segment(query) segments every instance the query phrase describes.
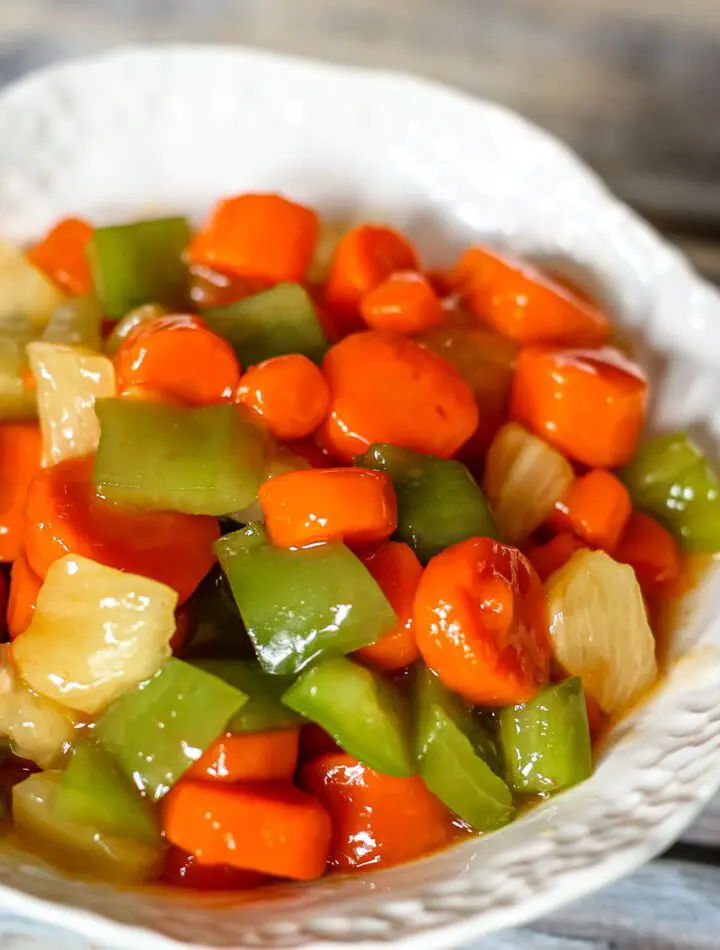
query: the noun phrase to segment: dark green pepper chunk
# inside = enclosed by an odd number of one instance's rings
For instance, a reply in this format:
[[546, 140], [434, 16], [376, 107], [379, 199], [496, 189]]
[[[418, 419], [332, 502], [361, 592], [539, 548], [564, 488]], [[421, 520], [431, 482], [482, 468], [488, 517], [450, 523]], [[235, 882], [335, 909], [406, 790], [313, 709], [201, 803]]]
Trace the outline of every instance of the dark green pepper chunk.
[[62, 776], [53, 809], [63, 819], [80, 824], [90, 825], [103, 833], [148, 843], [160, 843], [160, 828], [152, 807], [121, 771], [114, 759], [97, 745], [88, 741], [80, 741], [73, 748], [69, 764]]
[[634, 506], [654, 516], [672, 532], [689, 551], [712, 553], [720, 551], [720, 481], [700, 450], [684, 432], [655, 438], [640, 447], [634, 459], [620, 473], [631, 495]]
[[247, 695], [208, 672], [172, 657], [155, 675], [121, 696], [109, 705], [95, 726], [95, 733], [102, 747], [115, 758], [123, 772], [153, 801], [159, 800], [225, 729], [228, 723], [247, 701]]
[[284, 703], [328, 732], [342, 749], [367, 766], [379, 772], [399, 777], [409, 777], [415, 773], [410, 732], [410, 717], [397, 687], [378, 673], [342, 656], [329, 656], [305, 671], [283, 696]]
[[245, 507], [255, 500], [264, 471], [268, 440], [266, 434], [242, 407], [230, 404], [188, 408], [120, 399], [106, 399], [97, 401], [95, 408], [101, 425], [101, 435], [94, 467], [94, 478], [98, 493], [110, 501], [138, 508], [220, 516]]
[[[254, 649], [235, 604], [227, 580], [217, 564], [206, 576], [187, 601], [179, 609], [187, 627], [180, 654], [183, 659], [195, 661], [213, 658], [221, 661], [239, 659], [253, 659]], [[232, 530], [238, 530], [235, 523]]]
[[107, 318], [119, 319], [129, 311], [148, 303], [158, 303], [177, 311], [187, 310], [189, 300], [189, 273], [182, 255], [190, 240], [191, 232], [187, 219], [183, 217], [168, 217], [96, 229], [86, 249], [95, 291]]
[[510, 787], [518, 793], [534, 795], [555, 792], [583, 781], [592, 774], [593, 761], [585, 698], [580, 679], [575, 677], [549, 687], [528, 703], [504, 708], [497, 713], [498, 735], [505, 765], [505, 774]]
[[214, 546], [263, 669], [274, 674], [295, 674], [308, 663], [327, 652], [346, 654], [376, 641], [395, 626], [397, 619], [384, 594], [359, 559], [341, 543], [330, 543], [298, 550], [285, 550], [270, 546], [263, 526], [253, 522], [244, 529], [222, 537]]
[[416, 673], [416, 752], [420, 774], [428, 788], [461, 818], [477, 831], [486, 832], [499, 828], [511, 821], [515, 810], [509, 787], [492, 769], [497, 762], [497, 750], [492, 737], [473, 716], [470, 708], [442, 685], [436, 675], [421, 666]]
[[234, 348], [243, 366], [252, 365], [270, 358], [291, 353], [300, 353], [317, 363], [321, 360], [329, 345], [311, 298], [301, 284], [281, 283], [270, 289], [226, 306], [203, 311], [203, 317], [214, 331], [225, 338]]
[[264, 671], [257, 660], [209, 659], [195, 660], [196, 665], [239, 689], [248, 696], [248, 701], [228, 723], [227, 731], [232, 733], [255, 732], [289, 728], [300, 725], [304, 722], [303, 717], [282, 703], [282, 696], [293, 683], [293, 677], [272, 675]]
[[398, 527], [394, 537], [412, 546], [422, 564], [444, 549], [468, 538], [482, 536], [498, 540], [498, 531], [490, 508], [481, 490], [466, 467], [458, 461], [441, 459], [389, 444], [374, 444], [354, 462], [358, 466], [384, 472], [391, 478], [396, 491], [398, 506]]

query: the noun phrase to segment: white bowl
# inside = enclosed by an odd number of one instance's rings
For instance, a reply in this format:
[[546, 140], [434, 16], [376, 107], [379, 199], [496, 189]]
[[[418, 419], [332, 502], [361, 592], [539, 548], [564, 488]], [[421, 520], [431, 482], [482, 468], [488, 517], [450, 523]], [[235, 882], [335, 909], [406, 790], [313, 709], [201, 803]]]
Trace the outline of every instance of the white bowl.
[[[204, 210], [215, 196], [252, 189], [277, 189], [330, 213], [380, 217], [408, 230], [432, 262], [474, 239], [489, 239], [542, 258], [565, 259], [592, 273], [620, 321], [637, 339], [654, 381], [653, 426], [688, 426], [715, 447], [720, 425], [720, 299], [659, 236], [616, 200], [565, 147], [519, 118], [496, 106], [408, 77], [339, 68], [224, 47], [135, 49], [53, 68], [21, 82], [0, 95], [0, 234], [25, 239], [38, 234], [58, 217], [74, 211], [97, 220], [142, 214], [151, 209]], [[0, 907], [75, 930], [101, 943], [155, 950], [190, 943], [211, 947], [331, 949], [355, 943], [367, 948], [410, 943], [415, 950], [454, 945], [506, 925], [516, 925], [607, 884], [650, 858], [680, 833], [720, 784], [720, 578], [713, 569], [681, 605], [670, 670], [644, 707], [618, 727], [591, 781], [549, 802], [502, 831], [398, 869], [279, 890], [246, 899], [116, 889], [107, 885], [70, 880], [16, 852], [0, 853]]]

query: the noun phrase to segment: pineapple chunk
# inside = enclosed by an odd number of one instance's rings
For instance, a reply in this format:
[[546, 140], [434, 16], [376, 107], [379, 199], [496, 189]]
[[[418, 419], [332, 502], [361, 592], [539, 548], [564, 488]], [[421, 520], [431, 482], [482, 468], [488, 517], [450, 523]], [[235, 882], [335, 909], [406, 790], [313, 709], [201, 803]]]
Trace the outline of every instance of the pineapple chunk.
[[50, 768], [58, 765], [64, 757], [75, 735], [76, 723], [66, 708], [31, 691], [18, 675], [10, 659], [8, 645], [0, 648], [0, 735], [8, 737], [14, 754], [33, 761], [42, 768]]
[[33, 330], [41, 330], [48, 322], [54, 310], [66, 297], [41, 271], [32, 265], [21, 251], [5, 242], [0, 241], [0, 332], [5, 333], [5, 328], [8, 324], [27, 323]]
[[68, 555], [51, 565], [37, 599], [37, 604], [30, 627], [13, 643], [13, 656], [20, 675], [35, 691], [71, 709], [94, 715], [128, 689], [154, 674], [170, 654], [169, 643], [175, 630], [176, 592], [159, 582], [104, 566], [82, 557]]
[[617, 562], [602, 551], [576, 551], [567, 563], [549, 578], [546, 585], [550, 618], [550, 627], [556, 659], [568, 673], [580, 677], [585, 690], [607, 714], [612, 714], [628, 706], [652, 685], [657, 676], [654, 638], [648, 622], [642, 594], [633, 569]]
[[547, 519], [574, 479], [573, 468], [564, 456], [521, 426], [511, 422], [503, 426], [496, 435], [487, 453], [483, 489], [494, 513], [502, 539], [511, 544], [517, 544], [526, 538]]
[[0, 337], [0, 420], [31, 418], [36, 414], [36, 396], [34, 391], [26, 388], [21, 374], [26, 366], [25, 348], [23, 344], [8, 337]]
[[115, 396], [115, 377], [113, 363], [105, 356], [80, 348], [45, 342], [32, 342], [27, 348], [31, 368], [36, 381], [38, 411], [43, 438], [43, 466], [49, 466], [69, 458], [86, 456], [96, 451], [100, 436], [100, 426], [94, 407], [96, 399]]
[[13, 826], [20, 837], [34, 848], [41, 856], [71, 872], [102, 878], [119, 883], [135, 883], [150, 880], [158, 876], [163, 866], [164, 849], [161, 843], [147, 843], [104, 833], [90, 824], [69, 820], [57, 814], [54, 805], [62, 778], [62, 771], [46, 771], [31, 776], [13, 788], [12, 797]]

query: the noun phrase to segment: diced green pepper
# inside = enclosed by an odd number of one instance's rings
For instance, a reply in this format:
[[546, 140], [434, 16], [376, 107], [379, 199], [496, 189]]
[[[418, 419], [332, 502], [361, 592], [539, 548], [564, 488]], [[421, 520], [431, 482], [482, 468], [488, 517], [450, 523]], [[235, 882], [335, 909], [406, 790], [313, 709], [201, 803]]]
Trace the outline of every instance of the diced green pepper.
[[96, 724], [95, 732], [103, 748], [114, 756], [123, 772], [153, 801], [159, 800], [222, 732], [248, 699], [241, 691], [203, 670], [172, 657], [155, 675], [121, 696], [108, 707]]
[[48, 770], [33, 775], [13, 787], [12, 796], [13, 827], [20, 837], [41, 855], [71, 872], [108, 879], [121, 884], [138, 883], [156, 878], [163, 868], [165, 847], [158, 837], [152, 844], [105, 833], [86, 820], [78, 822], [61, 817], [56, 810], [56, 802], [63, 776], [60, 771]]
[[620, 473], [631, 495], [634, 506], [658, 518], [690, 551], [713, 553], [720, 551], [720, 480], [708, 463], [700, 450], [684, 432], [653, 439], [640, 447], [632, 462]]
[[227, 731], [232, 733], [253, 732], [290, 728], [304, 723], [304, 718], [282, 703], [281, 697], [293, 682], [293, 677], [272, 675], [264, 671], [257, 660], [209, 659], [196, 660], [196, 665], [229, 683], [239, 689], [249, 697], [248, 701], [228, 723]]
[[95, 406], [102, 430], [94, 468], [95, 483], [99, 494], [111, 501], [143, 509], [163, 509], [194, 514], [223, 515], [245, 507], [254, 500], [264, 471], [267, 440], [265, 433], [242, 407], [230, 404], [188, 408], [121, 399], [97, 400]]
[[585, 699], [580, 679], [575, 677], [549, 687], [528, 703], [504, 708], [497, 713], [498, 735], [505, 765], [505, 772], [508, 783], [516, 792], [531, 795], [554, 792], [584, 781], [592, 774], [593, 762]]
[[150, 804], [140, 796], [138, 791], [121, 771], [113, 758], [97, 745], [88, 741], [80, 741], [73, 748], [69, 764], [63, 775], [54, 804], [55, 813], [64, 820], [92, 825], [101, 832], [147, 843], [158, 843], [160, 835], [159, 826]]
[[466, 467], [458, 461], [441, 459], [389, 444], [375, 444], [354, 461], [357, 466], [386, 472], [394, 483], [398, 503], [398, 527], [394, 537], [411, 545], [422, 563], [426, 563], [436, 554], [454, 544], [472, 537], [483, 536], [498, 539], [498, 531], [490, 508], [481, 490]]
[[42, 334], [42, 341], [52, 343], [83, 346], [94, 351], [100, 351], [102, 347], [101, 329], [103, 317], [103, 312], [97, 299], [93, 296], [71, 297], [57, 307]]
[[159, 304], [147, 303], [128, 312], [114, 324], [111, 332], [105, 340], [105, 352], [111, 357], [115, 355], [130, 334], [140, 325], [168, 314], [167, 308]]
[[275, 674], [293, 674], [325, 652], [348, 653], [378, 640], [395, 626], [397, 619], [384, 594], [359, 559], [343, 544], [333, 543], [297, 550], [282, 550], [269, 544], [263, 526], [253, 523], [244, 529], [222, 537], [214, 546], [261, 664], [269, 672]]
[[396, 686], [379, 674], [343, 656], [329, 656], [305, 671], [283, 696], [283, 702], [297, 712], [320, 725], [348, 753], [369, 767], [379, 772], [400, 777], [409, 777], [415, 773], [410, 730], [410, 715]]
[[26, 387], [23, 378], [23, 374], [28, 365], [24, 342], [20, 342], [4, 336], [0, 336], [0, 421], [28, 419], [37, 416], [36, 389]]
[[[245, 628], [229, 588], [227, 579], [217, 564], [208, 574], [181, 608], [188, 626], [187, 635], [181, 649], [182, 658], [195, 661], [200, 659], [219, 658], [223, 661], [243, 658], [250, 659], [254, 657], [254, 648]], [[237, 530], [235, 523], [232, 530]]]
[[189, 302], [189, 280], [188, 269], [183, 259], [183, 252], [189, 243], [191, 234], [187, 219], [183, 217], [168, 217], [96, 229], [86, 249], [96, 294], [108, 319], [118, 319], [133, 309], [147, 303], [159, 303], [177, 311], [186, 309]]
[[228, 340], [235, 350], [243, 366], [252, 365], [270, 358], [291, 353], [301, 353], [317, 363], [321, 360], [329, 345], [311, 298], [301, 284], [281, 283], [270, 289], [223, 307], [203, 311], [203, 317], [214, 331]]
[[495, 761], [495, 746], [492, 738], [473, 717], [470, 709], [444, 687], [433, 673], [423, 667], [417, 671], [416, 692], [416, 752], [420, 774], [427, 787], [453, 811], [478, 832], [491, 831], [508, 823], [513, 818], [514, 808], [511, 792], [503, 780], [493, 770], [490, 763]]

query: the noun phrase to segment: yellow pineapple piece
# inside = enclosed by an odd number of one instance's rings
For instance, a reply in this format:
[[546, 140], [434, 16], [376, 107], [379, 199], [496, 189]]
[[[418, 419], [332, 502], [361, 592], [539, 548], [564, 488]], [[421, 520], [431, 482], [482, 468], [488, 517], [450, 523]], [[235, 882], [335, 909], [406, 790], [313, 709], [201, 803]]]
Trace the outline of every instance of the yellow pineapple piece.
[[38, 269], [29, 262], [22, 251], [3, 241], [0, 241], [0, 333], [5, 334], [5, 328], [8, 324], [27, 323], [34, 331], [42, 330], [48, 322], [54, 310], [65, 298], [64, 294]]

